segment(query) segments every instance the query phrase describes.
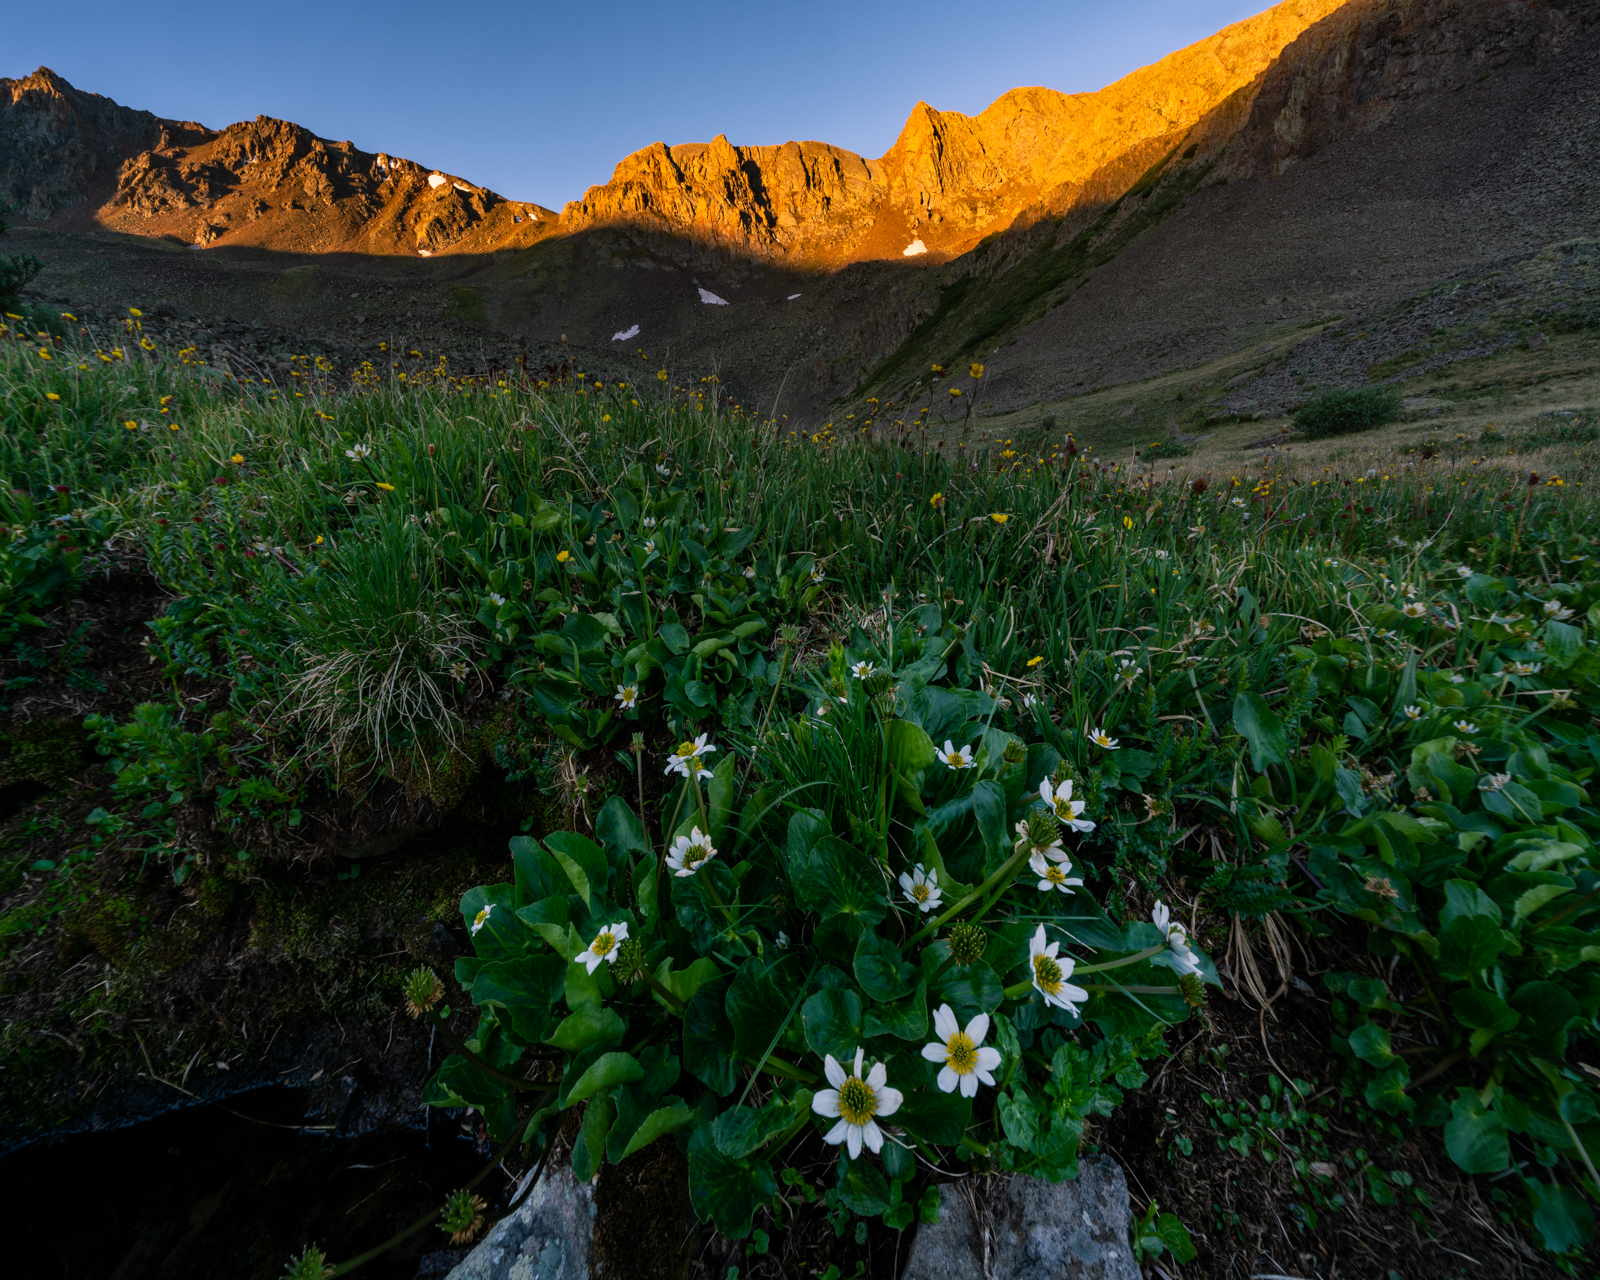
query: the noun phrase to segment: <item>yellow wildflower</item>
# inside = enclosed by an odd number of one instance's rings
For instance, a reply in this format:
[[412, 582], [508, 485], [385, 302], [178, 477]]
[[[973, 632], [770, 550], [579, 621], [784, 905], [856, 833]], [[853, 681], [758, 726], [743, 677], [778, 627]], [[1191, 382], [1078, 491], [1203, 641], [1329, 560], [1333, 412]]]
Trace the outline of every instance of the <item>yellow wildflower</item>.
[[980, 363], [972, 363], [969, 368], [969, 374], [974, 379], [980, 379], [983, 375], [985, 366]]
[[376, 482], [376, 487], [381, 490], [387, 492], [393, 492], [396, 486], [383, 482]]
[[572, 558], [569, 550], [563, 549], [558, 552], [556, 557], [557, 563], [564, 564]]
[[997, 524], [1005, 524], [1010, 518], [1009, 513], [991, 513], [989, 518]]
[[61, 400], [59, 394], [51, 392], [53, 393], [46, 393], [46, 399], [53, 402]]

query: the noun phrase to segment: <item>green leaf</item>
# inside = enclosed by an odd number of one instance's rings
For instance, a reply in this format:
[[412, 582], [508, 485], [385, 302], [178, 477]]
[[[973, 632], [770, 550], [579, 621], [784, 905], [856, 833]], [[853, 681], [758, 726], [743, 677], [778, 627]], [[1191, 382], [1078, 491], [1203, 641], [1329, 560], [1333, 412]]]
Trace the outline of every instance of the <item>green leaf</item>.
[[1384, 1067], [1396, 1059], [1391, 1047], [1390, 1032], [1376, 1024], [1369, 1022], [1355, 1029], [1349, 1037], [1350, 1047], [1357, 1057], [1375, 1067]]
[[833, 836], [826, 836], [798, 855], [791, 847], [789, 858], [790, 873], [797, 897], [805, 908], [818, 911], [824, 919], [843, 914], [857, 917], [869, 927], [881, 921], [889, 911], [880, 875], [875, 873], [873, 860]]
[[889, 722], [885, 729], [888, 747], [888, 761], [891, 767], [914, 786], [920, 781], [919, 776], [937, 760], [937, 747], [921, 727], [907, 720], [897, 719]]
[[1467, 1174], [1496, 1173], [1508, 1168], [1510, 1159], [1509, 1142], [1503, 1120], [1498, 1114], [1485, 1108], [1474, 1090], [1461, 1086], [1451, 1107], [1452, 1117], [1445, 1127], [1444, 1139], [1447, 1152], [1455, 1163]]
[[1469, 980], [1495, 962], [1504, 946], [1504, 936], [1497, 923], [1482, 915], [1459, 917], [1441, 931], [1439, 938], [1439, 966], [1446, 976]]
[[586, 1109], [578, 1140], [574, 1144], [571, 1156], [572, 1173], [576, 1181], [587, 1182], [592, 1179], [605, 1152], [607, 1138], [616, 1115], [616, 1105], [610, 1096], [603, 1096], [593, 1100]]
[[520, 908], [566, 890], [560, 871], [534, 838], [527, 836], [516, 836], [509, 841], [514, 866], [517, 904]]
[[1524, 983], [1509, 996], [1509, 1003], [1524, 1019], [1523, 1034], [1542, 1042], [1542, 1047], [1549, 1056], [1558, 1060], [1565, 1057], [1568, 1024], [1581, 1017], [1582, 1012], [1575, 998], [1563, 985], [1543, 980]]
[[1197, 1257], [1197, 1251], [1188, 1232], [1176, 1215], [1169, 1212], [1162, 1212], [1155, 1221], [1155, 1233], [1177, 1262], [1186, 1265]]
[[668, 622], [661, 625], [658, 630], [658, 635], [674, 655], [680, 655], [687, 651], [690, 646], [690, 640], [687, 632], [679, 623]]
[[1288, 749], [1283, 723], [1258, 693], [1248, 692], [1237, 696], [1233, 713], [1233, 725], [1249, 745], [1254, 770], [1260, 774], [1270, 764], [1283, 764], [1287, 762]]
[[608, 883], [609, 867], [605, 850], [588, 838], [573, 832], [556, 832], [545, 836], [544, 844], [566, 873], [576, 892], [592, 910], [592, 895], [604, 893]]
[[831, 1055], [842, 1065], [853, 1060], [856, 1051], [863, 1041], [863, 1012], [861, 1000], [853, 990], [827, 989], [816, 993], [805, 1001], [802, 1012], [806, 1042], [819, 1057]]
[[919, 976], [918, 967], [903, 960], [899, 948], [874, 932], [864, 933], [858, 944], [853, 967], [856, 978], [865, 994], [876, 1001], [892, 1001], [909, 994], [916, 986]]
[[1473, 882], [1464, 880], [1451, 880], [1445, 884], [1446, 902], [1440, 914], [1440, 929], [1446, 929], [1456, 920], [1464, 917], [1481, 916], [1491, 920], [1497, 927], [1502, 921], [1502, 911], [1498, 904]]
[[1594, 1237], [1592, 1211], [1580, 1192], [1573, 1188], [1557, 1183], [1545, 1183], [1536, 1179], [1526, 1179], [1525, 1183], [1534, 1206], [1533, 1223], [1540, 1236], [1543, 1247], [1552, 1253], [1561, 1254], [1587, 1247]]
[[568, 1105], [581, 1101], [600, 1091], [643, 1078], [644, 1069], [631, 1054], [620, 1052], [607, 1052], [591, 1064], [570, 1090], [566, 1100]]
[[571, 1052], [576, 1052], [596, 1044], [613, 1043], [620, 1040], [625, 1032], [625, 1024], [614, 1010], [585, 1006], [564, 1019], [545, 1042]]
[[727, 837], [729, 824], [733, 814], [738, 782], [738, 757], [729, 753], [714, 769], [707, 790], [708, 819], [711, 827], [710, 834], [714, 845], [720, 848]]
[[1450, 1003], [1457, 1019], [1466, 1027], [1501, 1032], [1512, 1030], [1520, 1020], [1520, 1015], [1504, 1000], [1494, 993], [1476, 988], [1459, 988], [1450, 994]]
[[1004, 999], [1004, 987], [994, 969], [983, 960], [970, 965], [952, 965], [936, 976], [932, 983], [931, 997], [936, 1004], [949, 1003], [958, 1020], [963, 1026], [980, 1013], [993, 1013]]
[[749, 1234], [755, 1209], [772, 1201], [778, 1189], [769, 1161], [761, 1160], [747, 1162], [730, 1158], [717, 1149], [709, 1124], [696, 1129], [690, 1139], [688, 1152], [690, 1197], [697, 1216], [704, 1222], [711, 1222], [728, 1239], [741, 1239]]
[[916, 1089], [905, 1091], [903, 1102], [892, 1118], [892, 1122], [926, 1143], [944, 1146], [954, 1145], [960, 1141], [972, 1119], [972, 1100], [963, 1098], [958, 1091], [946, 1094], [935, 1089]]
[[1014, 1086], [1010, 1093], [1001, 1095], [996, 1105], [1003, 1130], [1009, 1143], [1026, 1151], [1031, 1150], [1039, 1137], [1039, 1114], [1037, 1106], [1019, 1086]]
[[1368, 1104], [1376, 1109], [1394, 1114], [1407, 1110], [1410, 1104], [1405, 1092], [1409, 1079], [1409, 1070], [1403, 1061], [1397, 1059], [1376, 1074], [1367, 1084], [1364, 1095]]
[[810, 1091], [801, 1091], [807, 1096], [803, 1108], [797, 1096], [794, 1106], [777, 1099], [759, 1110], [746, 1106], [735, 1106], [716, 1118], [710, 1127], [718, 1150], [731, 1158], [742, 1159], [754, 1153], [808, 1112]]
[[1569, 668], [1582, 654], [1584, 647], [1582, 630], [1567, 623], [1551, 621], [1546, 624], [1546, 658], [1551, 664], [1562, 670]]
[[618, 1163], [664, 1136], [688, 1125], [694, 1120], [695, 1113], [686, 1107], [676, 1106], [657, 1109], [648, 1114], [635, 1130], [626, 1145], [613, 1162]]
[[734, 1052], [734, 1029], [724, 1010], [725, 993], [729, 984], [723, 980], [718, 980], [699, 991], [689, 1003], [683, 1018], [682, 1060], [686, 1071], [723, 1097], [732, 1092], [737, 1082]]
[[869, 1038], [886, 1035], [905, 1040], [921, 1041], [927, 1035], [928, 1019], [925, 983], [919, 983], [911, 995], [899, 1001], [870, 1003], [865, 1009], [864, 1034]]
[[471, 997], [475, 1005], [503, 1011], [505, 1021], [516, 1038], [528, 1045], [540, 1042], [550, 1030], [556, 1001], [562, 997], [566, 965], [558, 955], [547, 954], [486, 963], [478, 971], [471, 988]]
[[613, 796], [600, 811], [595, 823], [596, 834], [609, 852], [621, 860], [650, 853], [651, 848], [642, 822], [627, 803], [619, 796]]
[[881, 1169], [874, 1163], [865, 1158], [852, 1160], [841, 1156], [839, 1181], [837, 1187], [838, 1198], [850, 1210], [863, 1217], [874, 1217], [884, 1212], [890, 1202], [889, 1186]]
[[972, 793], [973, 814], [985, 847], [985, 870], [991, 873], [1012, 854], [1012, 841], [1006, 822], [1007, 805], [1004, 791], [997, 782], [986, 779], [976, 784]]
[[735, 1052], [741, 1057], [753, 1062], [766, 1052], [789, 1017], [797, 991], [793, 985], [781, 989], [775, 979], [774, 969], [762, 960], [752, 957], [741, 967], [726, 996], [726, 1013], [733, 1027]]

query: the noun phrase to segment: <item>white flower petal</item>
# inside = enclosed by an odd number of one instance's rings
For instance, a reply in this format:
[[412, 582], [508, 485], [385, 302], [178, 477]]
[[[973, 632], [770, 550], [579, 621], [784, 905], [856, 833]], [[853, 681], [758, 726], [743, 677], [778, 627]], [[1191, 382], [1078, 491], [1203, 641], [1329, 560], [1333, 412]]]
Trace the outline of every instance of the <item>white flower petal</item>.
[[887, 1076], [886, 1064], [879, 1062], [874, 1065], [866, 1078], [866, 1084], [876, 1092], [884, 1086]]
[[839, 1097], [837, 1090], [822, 1090], [813, 1095], [812, 1108], [815, 1113], [825, 1117], [834, 1118], [840, 1116]]
[[842, 1119], [826, 1133], [823, 1140], [828, 1143], [837, 1145], [846, 1138], [853, 1128], [848, 1122]]
[[865, 1145], [875, 1154], [880, 1153], [884, 1142], [883, 1133], [874, 1121], [870, 1120], [861, 1128]]
[[961, 1076], [951, 1067], [947, 1064], [939, 1072], [937, 1078], [937, 1086], [942, 1092], [949, 1093], [955, 1090], [961, 1082]]
[[846, 1143], [851, 1159], [858, 1159], [861, 1153], [863, 1132], [863, 1127], [851, 1124], [847, 1126], [846, 1135]]
[[905, 1095], [899, 1090], [885, 1085], [876, 1089], [877, 1103], [875, 1114], [879, 1117], [887, 1117], [894, 1114], [902, 1104]]
[[931, 1042], [923, 1046], [921, 1054], [927, 1061], [941, 1063], [946, 1062], [948, 1058], [948, 1050], [944, 1042]]
[[843, 1085], [848, 1077], [840, 1063], [830, 1054], [825, 1057], [825, 1075], [830, 1085], [837, 1089]]
[[980, 1013], [971, 1020], [965, 1029], [965, 1033], [974, 1045], [981, 1045], [987, 1034], [990, 1024], [989, 1014], [985, 1013]]
[[970, 1073], [960, 1078], [960, 1091], [963, 1097], [970, 1098], [975, 1097], [979, 1084], [977, 1076]]
[[[986, 1075], [1003, 1064], [1003, 1056], [998, 1049], [986, 1046], [978, 1049], [976, 1060], [976, 1071], [981, 1077]], [[986, 1079], [985, 1083], [994, 1084], [992, 1079]]]
[[934, 1025], [935, 1033], [941, 1041], [947, 1042], [959, 1029], [959, 1024], [950, 1005], [946, 1003], [940, 1006], [934, 1013]]

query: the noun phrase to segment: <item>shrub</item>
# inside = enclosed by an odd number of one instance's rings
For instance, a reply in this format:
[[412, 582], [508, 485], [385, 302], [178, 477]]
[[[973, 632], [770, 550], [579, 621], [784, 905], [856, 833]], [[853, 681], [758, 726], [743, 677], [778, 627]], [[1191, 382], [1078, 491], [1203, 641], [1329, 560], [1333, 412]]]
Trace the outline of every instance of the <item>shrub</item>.
[[1293, 419], [1297, 431], [1307, 439], [1318, 439], [1375, 428], [1393, 420], [1398, 415], [1401, 399], [1399, 392], [1392, 387], [1375, 386], [1354, 390], [1340, 388], [1327, 392], [1308, 402], [1294, 412]]
[[[20, 297], [21, 290], [43, 269], [43, 263], [31, 254], [0, 256], [0, 312], [17, 310], [21, 306]], [[3, 215], [11, 211], [0, 202], [0, 238], [4, 237], [9, 231]]]

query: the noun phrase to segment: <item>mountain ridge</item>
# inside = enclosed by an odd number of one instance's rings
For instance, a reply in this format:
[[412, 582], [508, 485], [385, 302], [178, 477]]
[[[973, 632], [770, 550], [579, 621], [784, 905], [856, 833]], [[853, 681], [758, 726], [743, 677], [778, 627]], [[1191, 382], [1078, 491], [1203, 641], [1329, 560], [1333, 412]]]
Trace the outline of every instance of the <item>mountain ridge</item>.
[[[1082, 197], [1085, 179], [1117, 155], [1191, 126], [1220, 101], [1260, 76], [1285, 44], [1347, 0], [1286, 0], [1093, 92], [1069, 94], [1035, 86], [1008, 90], [975, 117], [916, 103], [890, 150], [873, 160], [821, 141], [737, 147], [720, 133], [708, 143], [654, 144], [619, 160], [611, 177], [556, 213], [530, 202], [511, 201], [456, 175], [319, 137], [291, 123], [262, 116], [218, 130], [138, 112], [77, 89], [46, 68], [20, 80], [0, 79], [0, 151], [22, 154], [24, 164], [0, 163], [0, 190], [34, 222], [50, 222], [79, 205], [101, 203], [60, 220], [60, 225], [161, 236], [203, 247], [226, 244], [325, 252], [444, 254], [527, 248], [543, 237], [604, 227], [668, 237], [806, 270], [833, 269], [852, 261], [918, 256], [945, 261], [1015, 223], [1069, 212]], [[67, 177], [59, 171], [76, 150], [96, 161]], [[110, 158], [120, 154], [114, 192], [104, 193]], [[58, 140], [54, 148], [18, 146], [18, 136]]]

